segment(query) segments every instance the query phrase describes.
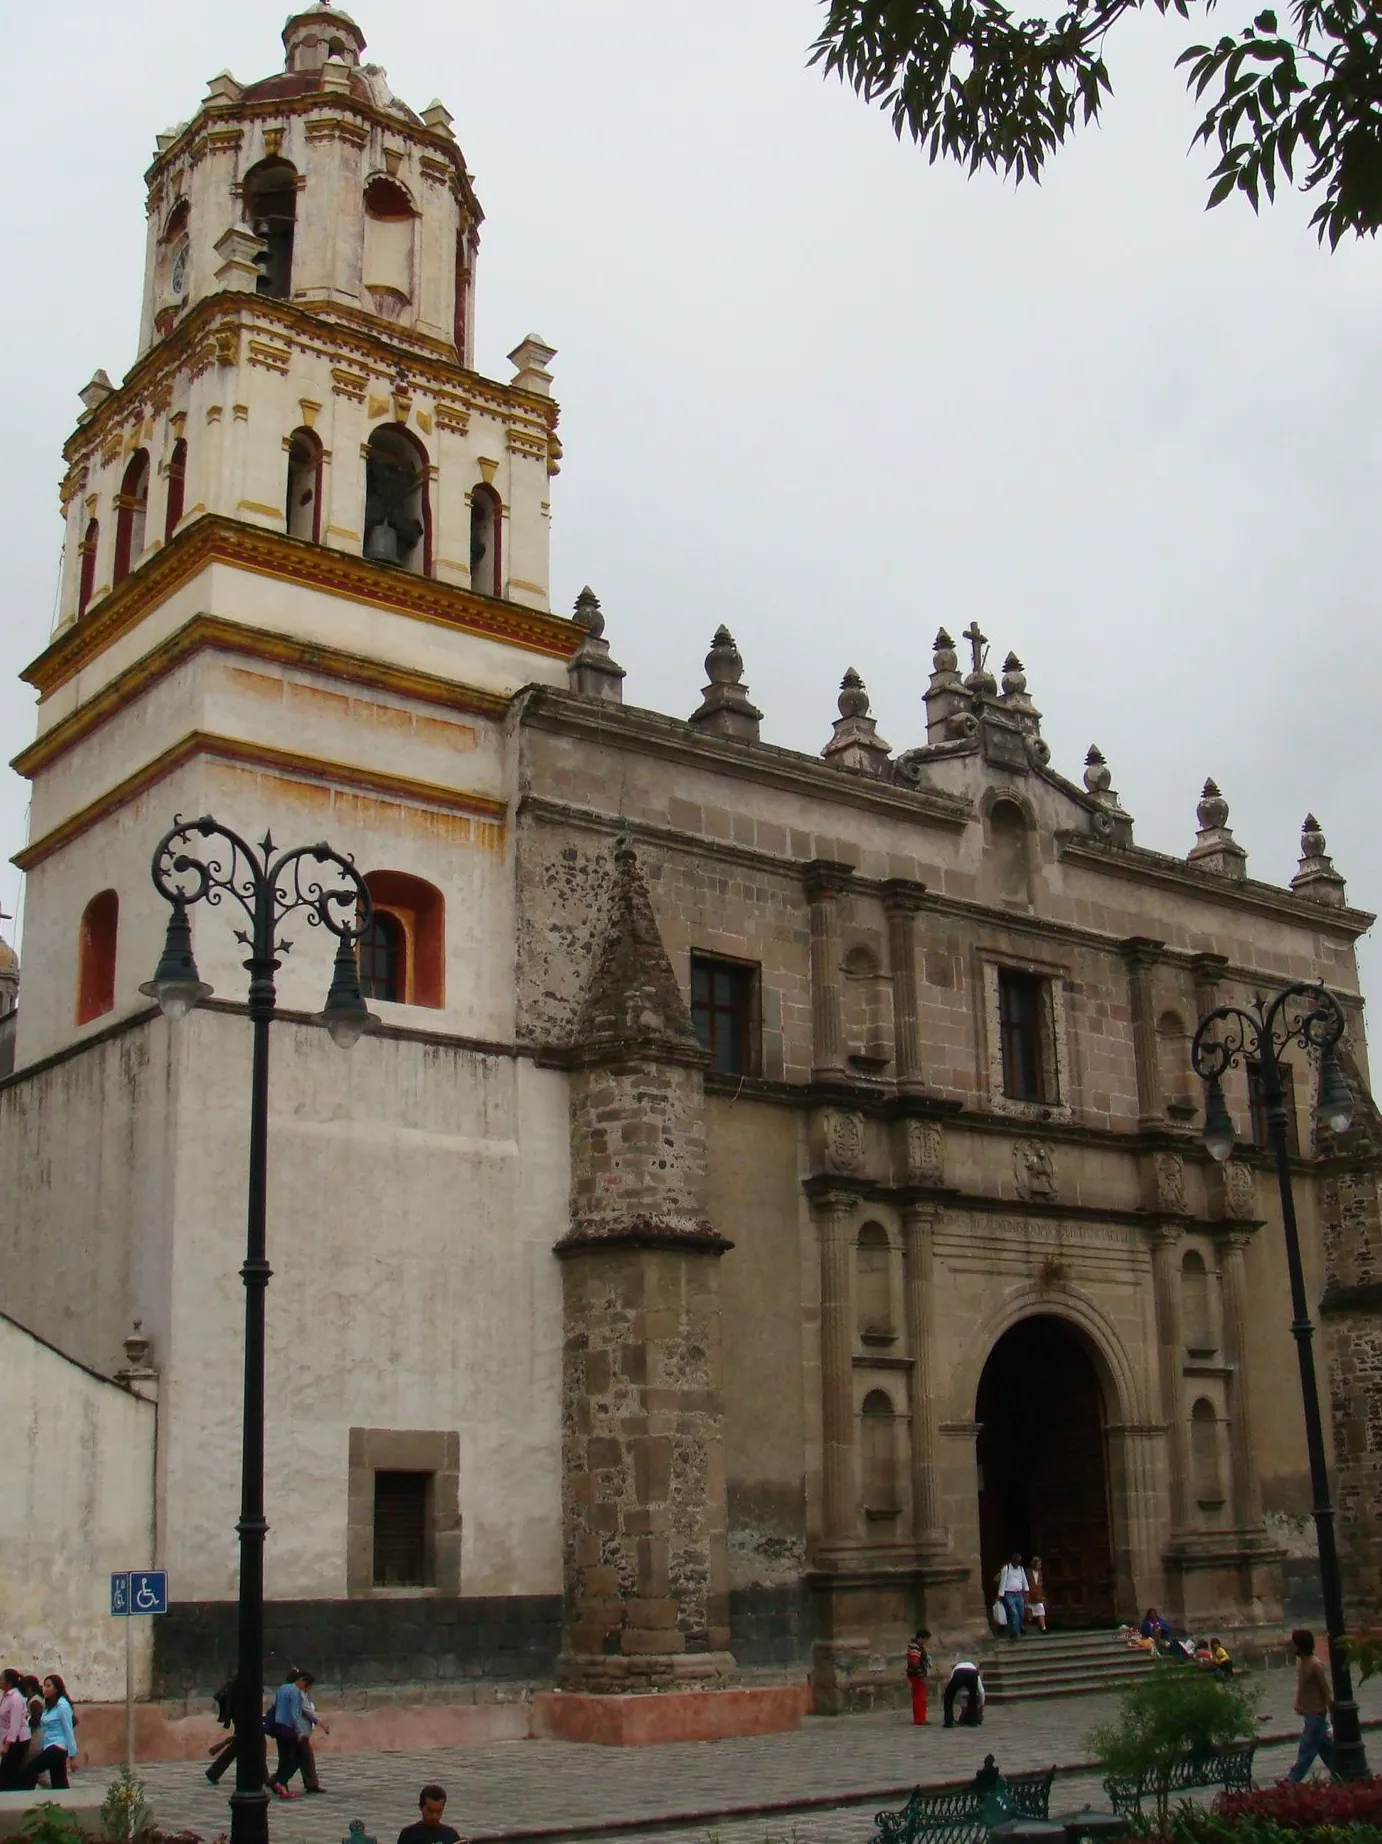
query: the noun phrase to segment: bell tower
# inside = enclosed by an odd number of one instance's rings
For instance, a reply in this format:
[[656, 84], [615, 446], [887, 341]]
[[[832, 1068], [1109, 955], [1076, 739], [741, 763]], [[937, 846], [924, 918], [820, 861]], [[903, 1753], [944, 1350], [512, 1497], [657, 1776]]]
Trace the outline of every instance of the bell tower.
[[[560, 463], [548, 345], [531, 335], [515, 348], [507, 382], [474, 372], [475, 277], [482, 212], [447, 109], [435, 101], [419, 113], [395, 96], [350, 15], [326, 3], [294, 14], [283, 27], [284, 68], [253, 84], [218, 74], [189, 121], [161, 135], [146, 180], [148, 235], [138, 357], [118, 387], [101, 371], [85, 387], [60, 494], [66, 525], [57, 627], [51, 644], [25, 675], [39, 693], [38, 738], [15, 763], [33, 782], [27, 907], [34, 938], [64, 944], [26, 985], [19, 1060], [57, 1050], [89, 1019], [71, 992], [71, 944], [84, 904], [110, 884], [122, 899], [113, 1009], [133, 1008], [156, 948], [128, 934], [146, 904], [148, 842], [171, 813], [221, 809], [254, 786], [248, 824], [301, 827], [276, 806], [303, 806], [310, 786], [353, 821], [416, 831], [416, 811], [442, 805], [507, 841], [501, 721], [508, 697], [529, 681], [561, 683], [584, 630], [548, 614], [549, 484]], [[369, 854], [400, 872], [424, 873], [399, 840], [375, 840]], [[465, 711], [466, 741], [432, 720]]]

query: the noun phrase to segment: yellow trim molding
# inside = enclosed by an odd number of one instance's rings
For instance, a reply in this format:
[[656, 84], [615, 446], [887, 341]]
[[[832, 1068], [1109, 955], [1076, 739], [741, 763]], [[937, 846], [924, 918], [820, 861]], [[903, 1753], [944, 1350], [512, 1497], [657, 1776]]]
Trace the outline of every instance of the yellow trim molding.
[[206, 615], [198, 615], [106, 685], [101, 692], [18, 754], [10, 764], [20, 775], [33, 778], [134, 699], [199, 652], [211, 649], [278, 665], [304, 669], [359, 689], [385, 692], [473, 716], [501, 719], [510, 704], [509, 697], [346, 652]]
[[325, 761], [264, 745], [204, 732], [194, 732], [12, 857], [12, 862], [26, 873], [192, 760], [205, 757], [293, 775], [316, 784], [358, 791], [470, 815], [502, 826], [507, 814], [507, 804], [500, 799], [337, 762]]
[[570, 660], [584, 632], [565, 619], [428, 578], [385, 568], [350, 554], [215, 515], [205, 515], [185, 528], [61, 635], [20, 676], [46, 698], [89, 665], [177, 589], [215, 562], [500, 642], [549, 657]]

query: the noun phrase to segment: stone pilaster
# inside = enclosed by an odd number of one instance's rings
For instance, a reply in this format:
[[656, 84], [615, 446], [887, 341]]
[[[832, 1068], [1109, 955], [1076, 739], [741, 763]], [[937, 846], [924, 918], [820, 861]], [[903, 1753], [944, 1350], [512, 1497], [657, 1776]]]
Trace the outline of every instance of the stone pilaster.
[[820, 1250], [820, 1325], [822, 1409], [822, 1548], [831, 1551], [856, 1539], [853, 1373], [853, 1330], [850, 1227], [856, 1201], [848, 1192], [827, 1190], [812, 1199]]
[[1260, 1525], [1262, 1520], [1261, 1490], [1251, 1418], [1251, 1388], [1248, 1364], [1245, 1253], [1253, 1232], [1247, 1229], [1224, 1234], [1219, 1243], [1222, 1295], [1225, 1358], [1230, 1367], [1229, 1396], [1231, 1464], [1235, 1524], [1241, 1531]]
[[712, 1687], [730, 1675], [718, 1257], [731, 1246], [705, 1218], [704, 1056], [665, 952], [633, 850], [618, 847], [609, 917], [574, 1042], [570, 1049], [571, 1214], [569, 1232], [556, 1247], [563, 1264], [563, 1548], [567, 1640], [557, 1673], [563, 1689], [603, 1693]]
[[1120, 948], [1128, 973], [1140, 1125], [1162, 1125], [1164, 1118], [1164, 1099], [1161, 1090], [1153, 977], [1164, 943], [1150, 938], [1134, 937], [1122, 941]]
[[813, 1077], [837, 1082], [848, 1077], [842, 1020], [841, 969], [842, 956], [839, 899], [847, 891], [854, 867], [847, 864], [819, 859], [804, 866], [804, 881], [810, 909], [812, 1014], [813, 1020]]
[[915, 918], [925, 903], [925, 885], [898, 878], [883, 885], [883, 902], [887, 921], [890, 965], [893, 991], [895, 1073], [898, 1087], [903, 1092], [921, 1092], [924, 1088], [920, 1041]]
[[1168, 1453], [1172, 1543], [1184, 1536], [1190, 1527], [1188, 1490], [1189, 1476], [1188, 1440], [1182, 1401], [1182, 1370], [1184, 1355], [1178, 1256], [1181, 1231], [1169, 1225], [1154, 1232], [1151, 1247], [1162, 1409], [1168, 1432]]
[[1203, 953], [1192, 957], [1191, 966], [1197, 1020], [1201, 1021], [1220, 1004], [1219, 989], [1228, 964], [1226, 955]]
[[919, 1547], [937, 1551], [947, 1547], [948, 1535], [941, 1522], [938, 1473], [939, 1455], [938, 1413], [934, 1391], [933, 1358], [937, 1343], [934, 1319], [933, 1238], [935, 1211], [923, 1205], [908, 1203], [902, 1213], [905, 1255], [906, 1321], [909, 1351], [912, 1361], [912, 1484], [915, 1539]]

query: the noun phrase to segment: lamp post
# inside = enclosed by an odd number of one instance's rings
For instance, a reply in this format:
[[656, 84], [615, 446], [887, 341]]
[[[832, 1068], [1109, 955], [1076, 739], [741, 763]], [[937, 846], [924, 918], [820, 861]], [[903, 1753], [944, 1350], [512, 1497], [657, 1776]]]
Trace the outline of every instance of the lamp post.
[[1333, 1052], [1346, 1026], [1342, 1008], [1321, 982], [1291, 984], [1269, 1001], [1256, 994], [1249, 1009], [1226, 1004], [1210, 1012], [1200, 1023], [1191, 1047], [1192, 1066], [1207, 1086], [1204, 1145], [1216, 1162], [1230, 1159], [1237, 1137], [1223, 1095], [1222, 1076], [1245, 1058], [1255, 1061], [1269, 1147], [1276, 1164], [1293, 1313], [1292, 1333], [1296, 1341], [1332, 1680], [1335, 1770], [1343, 1779], [1363, 1779], [1368, 1771], [1344, 1641], [1345, 1627], [1342, 1584], [1313, 1350], [1313, 1328], [1308, 1310], [1288, 1154], [1286, 1094], [1280, 1058], [1292, 1043], [1319, 1056], [1320, 1080], [1316, 1119], [1337, 1133], [1346, 1130], [1351, 1120], [1354, 1099]]
[[[262, 1727], [264, 1507], [265, 1292], [270, 1276], [266, 1235], [269, 1027], [276, 1014], [275, 974], [292, 944], [278, 935], [286, 917], [302, 910], [310, 926], [325, 926], [337, 940], [334, 971], [325, 1007], [319, 1016], [336, 1044], [349, 1049], [372, 1021], [360, 992], [355, 949], [373, 914], [365, 883], [350, 861], [323, 842], [278, 853], [268, 832], [257, 849], [208, 815], [186, 823], [179, 817], [152, 854], [152, 882], [171, 907], [163, 953], [153, 979], [141, 986], [171, 1020], [181, 1019], [213, 990], [200, 979], [193, 954], [188, 910], [200, 901], [217, 908], [229, 896], [243, 910], [250, 927], [235, 929], [236, 938], [248, 951], [248, 1007], [253, 1029], [246, 1256], [240, 1272], [245, 1290], [241, 1503], [237, 1526], [240, 1561], [234, 1716], [237, 1779], [231, 1799], [231, 1844], [267, 1844], [269, 1795], [265, 1782], [265, 1735]], [[196, 840], [216, 842], [198, 856]]]

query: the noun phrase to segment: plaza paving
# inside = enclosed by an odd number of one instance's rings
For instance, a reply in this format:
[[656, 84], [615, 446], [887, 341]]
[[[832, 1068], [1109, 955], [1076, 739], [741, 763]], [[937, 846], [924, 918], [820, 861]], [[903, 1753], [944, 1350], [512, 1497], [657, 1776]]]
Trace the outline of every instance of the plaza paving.
[[[935, 1707], [933, 1725], [918, 1730], [904, 1711], [837, 1719], [810, 1718], [796, 1734], [617, 1750], [549, 1741], [522, 1741], [458, 1748], [332, 1755], [329, 1737], [318, 1752], [324, 1796], [274, 1803], [270, 1827], [282, 1844], [340, 1844], [355, 1817], [384, 1844], [416, 1816], [417, 1787], [438, 1779], [450, 1792], [447, 1819], [471, 1839], [578, 1838], [616, 1831], [621, 1844], [689, 1844], [713, 1834], [720, 1844], [865, 1844], [877, 1808], [897, 1804], [913, 1784], [954, 1781], [972, 1775], [989, 1751], [1006, 1771], [1051, 1766], [1066, 1768], [1052, 1794], [1052, 1814], [1103, 1798], [1083, 1740], [1090, 1728], [1113, 1715], [1116, 1699], [1099, 1695], [990, 1707], [983, 1728], [943, 1730]], [[197, 1831], [210, 1840], [227, 1829], [230, 1779], [212, 1789], [197, 1762], [156, 1763], [140, 1768], [160, 1829]], [[1259, 1783], [1281, 1776], [1294, 1756], [1293, 1678], [1283, 1670], [1257, 1677], [1265, 1720], [1255, 1769]], [[1382, 1717], [1382, 1696], [1370, 1685], [1360, 1696], [1365, 1720]], [[1382, 1732], [1366, 1738], [1382, 1764]]]

